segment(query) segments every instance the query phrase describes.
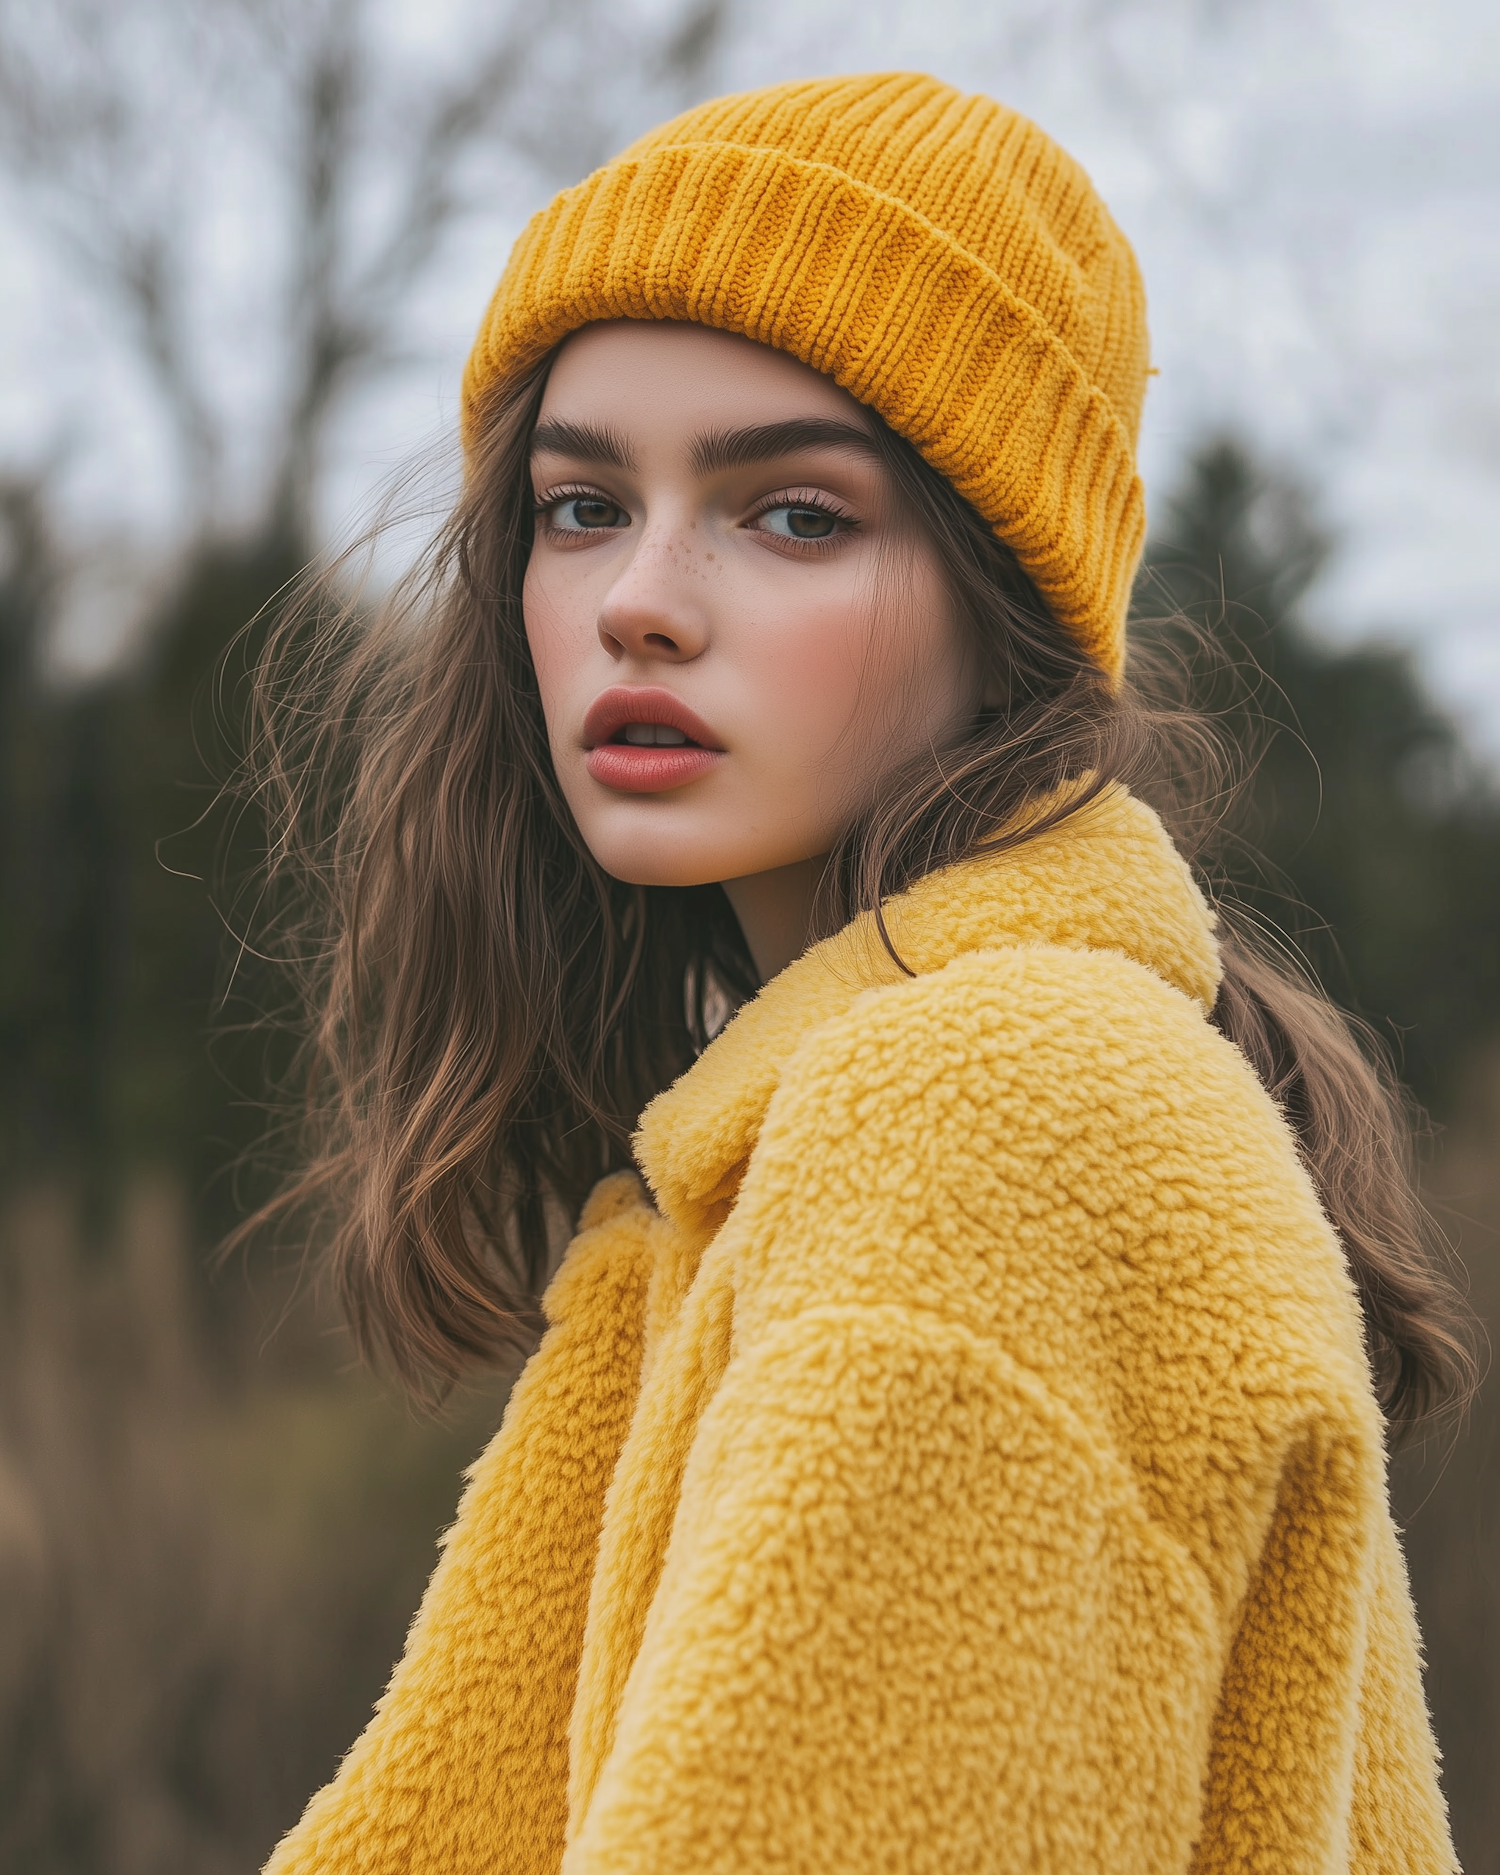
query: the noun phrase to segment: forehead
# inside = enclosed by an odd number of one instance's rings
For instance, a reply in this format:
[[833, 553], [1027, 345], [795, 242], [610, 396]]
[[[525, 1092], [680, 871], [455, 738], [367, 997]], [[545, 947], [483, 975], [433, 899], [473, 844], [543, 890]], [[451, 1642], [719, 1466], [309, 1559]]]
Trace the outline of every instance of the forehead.
[[603, 424], [638, 433], [665, 429], [692, 430], [774, 422], [801, 416], [829, 417], [862, 424], [865, 415], [857, 401], [833, 382], [792, 357], [744, 337], [696, 325], [669, 322], [617, 321], [586, 327], [565, 342], [549, 376], [541, 411], [542, 418]]

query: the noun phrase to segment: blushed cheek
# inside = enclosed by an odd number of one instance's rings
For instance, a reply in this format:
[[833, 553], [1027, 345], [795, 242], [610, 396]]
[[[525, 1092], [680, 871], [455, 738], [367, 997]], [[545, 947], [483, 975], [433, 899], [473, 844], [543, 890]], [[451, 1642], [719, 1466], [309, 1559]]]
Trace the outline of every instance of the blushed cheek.
[[787, 779], [847, 813], [862, 804], [890, 771], [923, 748], [945, 739], [962, 710], [965, 687], [962, 660], [943, 596], [919, 580], [894, 590], [887, 584], [874, 596], [866, 589], [812, 613], [786, 618], [757, 645], [757, 674], [765, 701], [768, 752]]
[[767, 753], [796, 770], [829, 762], [858, 717], [868, 635], [849, 604], [835, 604], [782, 616], [773, 627], [757, 637], [752, 667]]
[[786, 616], [758, 644], [754, 664], [743, 673], [753, 686], [754, 735], [741, 744], [751, 759], [742, 774], [750, 789], [744, 800], [755, 824], [788, 843], [785, 851], [761, 860], [762, 865], [778, 864], [826, 849], [868, 788], [861, 771], [872, 759], [860, 729], [861, 667], [865, 636], [844, 606]]

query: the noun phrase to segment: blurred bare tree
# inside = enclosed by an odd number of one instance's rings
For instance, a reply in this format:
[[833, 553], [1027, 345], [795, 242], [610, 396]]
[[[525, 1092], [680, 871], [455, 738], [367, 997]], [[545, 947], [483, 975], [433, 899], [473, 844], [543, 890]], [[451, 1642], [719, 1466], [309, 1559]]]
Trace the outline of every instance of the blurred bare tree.
[[[229, 313], [238, 338], [263, 353], [255, 378], [258, 471], [241, 495], [236, 534], [305, 550], [323, 442], [335, 411], [359, 382], [390, 368], [410, 345], [412, 300], [454, 229], [584, 173], [608, 153], [629, 120], [646, 121], [697, 94], [722, 32], [726, 0], [694, 0], [647, 20], [599, 0], [472, 6], [443, 19], [442, 57], [372, 0], [59, 0], [45, 8], [8, 0], [0, 9], [0, 155], [19, 194], [150, 382], [176, 454], [186, 512], [202, 536], [226, 531], [226, 469], [236, 449], [222, 382], [228, 352], [204, 327]], [[233, 248], [228, 289], [250, 303], [227, 308], [212, 299], [226, 241]]]
[[237, 1202], [221, 1170], [261, 1128], [262, 1042], [229, 1033], [211, 1057], [206, 1038], [223, 959], [223, 924], [201, 879], [211, 855], [181, 834], [211, 797], [215, 703], [233, 742], [234, 671], [207, 697], [222, 652], [319, 545], [315, 503], [331, 428], [358, 388], [397, 368], [420, 341], [419, 297], [459, 228], [494, 245], [518, 206], [583, 172], [631, 129], [693, 97], [717, 43], [723, 7], [696, 0], [641, 16], [597, 0], [473, 6], [424, 43], [416, 17], [352, 0], [0, 0], [0, 165], [98, 336], [64, 393], [127, 357], [181, 487], [178, 524], [160, 547], [137, 655], [80, 684], [48, 675], [48, 646], [84, 550], [57, 497], [57, 458], [0, 475], [0, 1624], [0, 1865], [47, 1875], [212, 1875], [253, 1869], [358, 1729], [398, 1647], [466, 1461], [496, 1418], [505, 1380], [437, 1425], [416, 1425], [347, 1367], [347, 1351], [315, 1304], [302, 1305], [264, 1353], [266, 1328], [288, 1309], [287, 1281], [267, 1269], [211, 1288], [206, 1257]]

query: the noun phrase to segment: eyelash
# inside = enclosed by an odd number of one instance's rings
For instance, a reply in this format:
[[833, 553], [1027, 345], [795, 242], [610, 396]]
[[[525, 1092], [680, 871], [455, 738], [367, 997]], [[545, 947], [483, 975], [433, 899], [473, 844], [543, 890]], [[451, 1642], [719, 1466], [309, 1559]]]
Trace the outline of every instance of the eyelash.
[[585, 484], [569, 484], [550, 489], [534, 500], [533, 511], [537, 524], [555, 533], [573, 533], [578, 530], [548, 528], [548, 518], [552, 510], [567, 500], [596, 500], [612, 506], [618, 505], [600, 489]]
[[799, 553], [822, 553], [832, 550], [839, 540], [860, 526], [859, 520], [823, 495], [794, 489], [780, 491], [763, 499], [752, 510], [748, 519], [755, 520], [778, 510], [805, 510], [824, 515], [840, 524], [833, 532], [820, 538], [800, 539], [790, 536], [777, 536], [778, 546], [791, 549]]
[[[754, 521], [779, 510], [806, 510], [827, 516], [841, 525], [833, 532], [820, 538], [799, 539], [792, 536], [777, 536], [778, 547], [800, 553], [822, 553], [831, 550], [840, 538], [860, 527], [858, 519], [822, 495], [793, 489], [780, 491], [764, 498], [751, 510], [747, 520]], [[547, 524], [551, 511], [567, 500], [597, 500], [617, 505], [599, 488], [584, 484], [566, 484], [549, 489], [534, 500], [533, 510], [537, 525], [552, 534], [576, 536], [579, 530], [552, 528]]]

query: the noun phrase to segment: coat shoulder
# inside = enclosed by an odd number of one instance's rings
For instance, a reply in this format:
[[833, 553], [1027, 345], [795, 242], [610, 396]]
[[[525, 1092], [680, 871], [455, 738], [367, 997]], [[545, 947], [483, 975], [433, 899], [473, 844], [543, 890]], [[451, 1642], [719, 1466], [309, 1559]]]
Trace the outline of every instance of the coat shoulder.
[[1214, 1029], [1198, 1003], [1150, 969], [1120, 952], [1049, 945], [1028, 945], [971, 951], [932, 973], [867, 991], [846, 1013], [810, 1032], [783, 1078], [787, 1087], [835, 1074], [849, 1090], [940, 1087], [982, 1096], [987, 1107], [1025, 1107], [1037, 1112], [1117, 1111], [1125, 1077], [1137, 1102], [1152, 1084], [1184, 1073], [1243, 1124], [1257, 1124], [1282, 1148], [1290, 1139], [1281, 1116], [1239, 1051]]
[[1330, 1384], [1347, 1399], [1368, 1393], [1358, 1307], [1341, 1247], [1323, 1212], [1286, 1121], [1238, 1050], [1214, 1030], [1194, 1001], [1120, 953], [1037, 946], [969, 953], [934, 973], [870, 993], [806, 1038], [770, 1105], [736, 1220], [748, 1285], [778, 1314], [830, 1296], [928, 1307], [1007, 1341], [1048, 1375], [1075, 1369], [1091, 1352], [1101, 1374], [1128, 1374], [1147, 1392], [1158, 1390], [1164, 1363], [1237, 1393], [1250, 1384], [1322, 1396]]

